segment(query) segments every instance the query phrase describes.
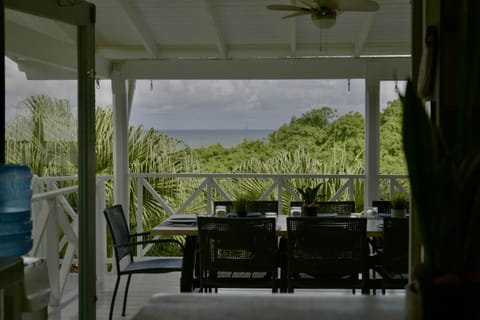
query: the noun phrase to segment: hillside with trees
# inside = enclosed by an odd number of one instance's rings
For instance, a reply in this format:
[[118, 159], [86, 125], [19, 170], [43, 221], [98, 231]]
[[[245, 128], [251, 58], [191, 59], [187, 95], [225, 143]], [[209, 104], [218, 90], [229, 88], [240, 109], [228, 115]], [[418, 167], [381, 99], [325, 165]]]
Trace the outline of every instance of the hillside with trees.
[[[292, 159], [294, 154], [300, 152], [310, 159], [323, 163], [323, 170], [314, 173], [364, 173], [364, 156], [365, 140], [364, 119], [361, 113], [349, 113], [338, 117], [334, 111], [327, 106], [307, 112], [298, 118], [292, 117], [291, 121], [269, 134], [266, 140], [245, 140], [237, 146], [228, 148], [217, 144], [212, 146], [193, 149], [193, 153], [198, 160], [202, 172], [268, 172], [272, 173], [283, 172], [273, 163], [279, 158]], [[384, 174], [406, 174], [406, 169], [401, 140], [401, 107], [399, 99], [388, 103], [387, 107], [380, 115], [380, 133], [381, 165], [380, 172]], [[299, 173], [309, 173], [307, 170]]]

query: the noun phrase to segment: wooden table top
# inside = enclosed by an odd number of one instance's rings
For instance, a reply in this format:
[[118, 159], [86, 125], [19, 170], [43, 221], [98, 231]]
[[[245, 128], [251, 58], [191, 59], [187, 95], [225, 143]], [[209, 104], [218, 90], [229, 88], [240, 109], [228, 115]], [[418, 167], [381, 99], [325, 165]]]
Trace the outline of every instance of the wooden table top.
[[[196, 224], [194, 223], [189, 224], [185, 223], [180, 224], [171, 222], [171, 217], [151, 229], [150, 232], [153, 235], [171, 235], [194, 236], [198, 236], [198, 230]], [[383, 231], [382, 227], [383, 221], [382, 219], [367, 219], [367, 237], [383, 237]], [[283, 237], [287, 237], [287, 232], [286, 215], [280, 215], [276, 217], [277, 229], [277, 235]], [[193, 215], [183, 215], [181, 216], [190, 217], [195, 220], [196, 215], [192, 214]]]

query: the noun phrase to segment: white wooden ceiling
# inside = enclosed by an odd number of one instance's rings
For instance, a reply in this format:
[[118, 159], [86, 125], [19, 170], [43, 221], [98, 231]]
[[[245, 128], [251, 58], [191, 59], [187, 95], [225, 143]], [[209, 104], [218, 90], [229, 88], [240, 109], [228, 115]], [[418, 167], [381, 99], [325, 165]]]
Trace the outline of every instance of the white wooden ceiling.
[[[313, 25], [308, 15], [282, 20], [288, 12], [272, 11], [265, 7], [270, 4], [291, 4], [288, 0], [90, 0], [96, 7], [96, 52], [97, 74], [102, 77], [111, 77], [112, 66], [116, 63], [127, 78], [296, 78], [354, 78], [366, 73], [364, 65], [374, 63], [376, 72], [393, 75], [392, 70], [410, 68], [411, 27], [410, 0], [377, 0], [381, 9], [374, 13], [345, 12], [338, 15], [335, 26], [323, 31]], [[6, 52], [31, 79], [52, 78], [74, 78], [76, 66], [75, 29], [61, 23], [6, 10]]]

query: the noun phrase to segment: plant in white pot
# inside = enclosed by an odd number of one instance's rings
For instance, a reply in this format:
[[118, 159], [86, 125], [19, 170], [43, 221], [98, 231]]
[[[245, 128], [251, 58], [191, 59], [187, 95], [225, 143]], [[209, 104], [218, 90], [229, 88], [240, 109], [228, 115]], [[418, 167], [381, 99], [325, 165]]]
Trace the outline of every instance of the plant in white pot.
[[392, 217], [397, 218], [404, 218], [409, 204], [407, 198], [404, 193], [396, 191], [392, 196], [391, 201], [391, 213]]

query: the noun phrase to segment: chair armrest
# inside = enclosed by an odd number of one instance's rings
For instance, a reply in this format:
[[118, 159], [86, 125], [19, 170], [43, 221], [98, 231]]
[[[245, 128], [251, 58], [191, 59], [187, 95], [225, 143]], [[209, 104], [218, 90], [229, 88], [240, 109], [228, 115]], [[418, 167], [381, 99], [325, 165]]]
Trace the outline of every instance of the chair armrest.
[[126, 243], [118, 244], [114, 246], [116, 247], [120, 247], [133, 246], [142, 244], [147, 244], [166, 243], [174, 243], [178, 244], [184, 251], [184, 245], [179, 241], [175, 239], [154, 239], [154, 240], [134, 241]]
[[132, 238], [142, 236], [148, 236], [152, 234], [149, 232], [143, 232], [141, 233], [137, 233], [129, 234], [129, 237]]

